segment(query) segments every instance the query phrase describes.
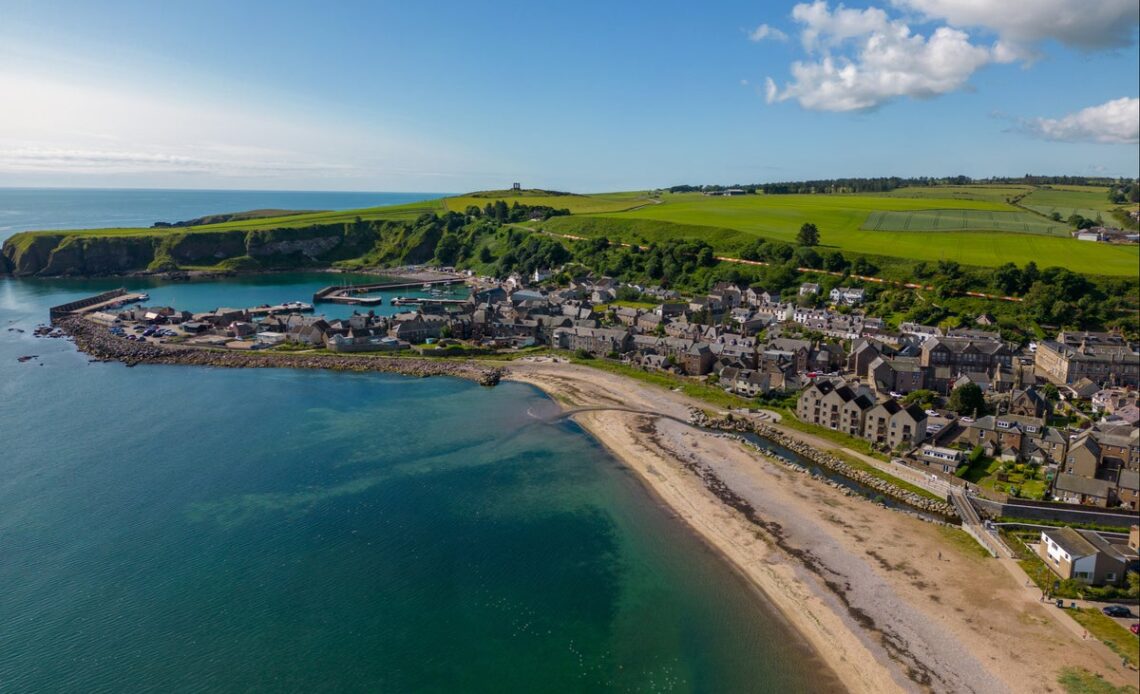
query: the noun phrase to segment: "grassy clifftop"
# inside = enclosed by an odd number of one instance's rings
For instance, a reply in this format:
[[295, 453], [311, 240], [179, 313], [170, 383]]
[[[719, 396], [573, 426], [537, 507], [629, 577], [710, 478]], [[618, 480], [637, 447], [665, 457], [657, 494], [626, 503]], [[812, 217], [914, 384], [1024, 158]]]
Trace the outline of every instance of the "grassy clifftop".
[[[1119, 211], [1112, 203], [1096, 200], [1096, 189], [1071, 190], [1054, 187], [972, 185], [901, 188], [885, 194], [790, 194], [722, 196], [682, 193], [618, 192], [586, 195], [536, 189], [481, 191], [453, 197], [385, 207], [272, 216], [229, 215], [224, 222], [165, 228], [135, 228], [27, 232], [15, 235], [4, 244], [0, 269], [21, 275], [101, 274], [173, 267], [213, 266], [236, 259], [252, 258], [259, 263], [309, 263], [376, 255], [372, 252], [384, 244], [376, 232], [386, 222], [414, 222], [425, 214], [465, 213], [472, 208], [483, 209], [502, 199], [508, 206], [543, 207], [571, 212], [537, 224], [548, 231], [568, 236], [607, 237], [614, 241], [645, 244], [681, 238], [706, 241], [721, 255], [736, 255], [741, 248], [757, 239], [793, 242], [802, 223], [813, 222], [820, 228], [820, 253], [836, 250], [853, 257], [889, 258], [898, 263], [956, 261], [963, 265], [994, 268], [1007, 263], [1059, 266], [1090, 275], [1134, 277], [1140, 254], [1136, 245], [1081, 242], [1070, 238], [1070, 227], [1055, 218], [1072, 209], [1101, 214]], [[346, 229], [361, 224], [373, 224], [372, 240], [345, 243]], [[281, 239], [267, 242], [252, 232], [271, 232]]]

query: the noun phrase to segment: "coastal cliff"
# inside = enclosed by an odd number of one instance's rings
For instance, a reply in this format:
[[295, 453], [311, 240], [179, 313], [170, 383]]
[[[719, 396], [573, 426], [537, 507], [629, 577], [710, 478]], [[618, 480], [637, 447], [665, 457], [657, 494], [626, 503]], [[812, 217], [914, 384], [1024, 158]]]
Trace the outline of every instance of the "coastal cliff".
[[378, 237], [371, 224], [364, 221], [292, 228], [203, 230], [117, 230], [85, 232], [27, 232], [14, 235], [4, 243], [0, 269], [18, 276], [95, 276], [207, 266], [273, 267], [301, 267], [359, 256], [373, 247]]

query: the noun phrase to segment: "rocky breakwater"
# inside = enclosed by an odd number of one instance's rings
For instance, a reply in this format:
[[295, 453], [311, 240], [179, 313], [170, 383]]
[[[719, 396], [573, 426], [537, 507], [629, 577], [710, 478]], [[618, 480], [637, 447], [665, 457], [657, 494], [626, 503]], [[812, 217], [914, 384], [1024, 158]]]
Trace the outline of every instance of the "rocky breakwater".
[[[690, 413], [690, 423], [704, 428], [737, 433], [753, 433], [781, 446], [812, 462], [821, 467], [841, 475], [888, 497], [901, 501], [914, 508], [950, 519], [958, 519], [958, 513], [952, 504], [922, 496], [865, 471], [854, 467], [842, 460], [817, 449], [766, 424], [740, 418], [712, 417], [702, 410], [692, 409]], [[805, 469], [793, 461], [781, 461], [799, 469]]]
[[471, 362], [400, 357], [293, 353], [265, 351], [244, 351], [198, 348], [147, 342], [136, 342], [117, 337], [101, 326], [78, 316], [66, 316], [56, 321], [55, 325], [73, 340], [81, 351], [100, 361], [118, 361], [130, 366], [141, 364], [175, 364], [235, 368], [290, 368], [389, 373], [420, 377], [435, 376], [451, 376], [471, 380], [485, 386], [496, 386], [505, 374], [505, 370]]

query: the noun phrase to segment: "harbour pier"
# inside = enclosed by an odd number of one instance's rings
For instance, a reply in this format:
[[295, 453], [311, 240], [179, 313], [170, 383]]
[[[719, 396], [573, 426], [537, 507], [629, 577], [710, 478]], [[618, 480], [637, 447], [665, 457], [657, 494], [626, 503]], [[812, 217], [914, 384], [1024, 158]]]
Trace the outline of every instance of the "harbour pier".
[[313, 296], [313, 303], [333, 303], [364, 306], [379, 305], [383, 303], [383, 297], [358, 296], [373, 292], [436, 287], [437, 286], [447, 286], [464, 283], [466, 279], [459, 277], [421, 281], [413, 281], [403, 280], [346, 286], [327, 286], [317, 291]]

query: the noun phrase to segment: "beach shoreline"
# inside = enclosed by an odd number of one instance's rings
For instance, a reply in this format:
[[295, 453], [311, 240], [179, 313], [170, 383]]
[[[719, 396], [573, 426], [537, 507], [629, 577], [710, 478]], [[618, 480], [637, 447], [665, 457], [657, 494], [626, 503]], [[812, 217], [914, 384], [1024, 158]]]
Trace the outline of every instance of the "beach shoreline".
[[513, 362], [504, 379], [531, 384], [548, 395], [617, 459], [636, 474], [649, 493], [686, 524], [774, 607], [850, 692], [921, 691], [1028, 692], [1061, 691], [1056, 679], [1062, 667], [1085, 667], [1120, 685], [1129, 684], [1131, 675], [1086, 642], [1059, 628], [997, 561], [979, 555], [961, 530], [919, 520], [852, 495], [760, 456], [732, 436], [684, 425], [691, 402], [684, 396], [586, 367], [539, 360]]

